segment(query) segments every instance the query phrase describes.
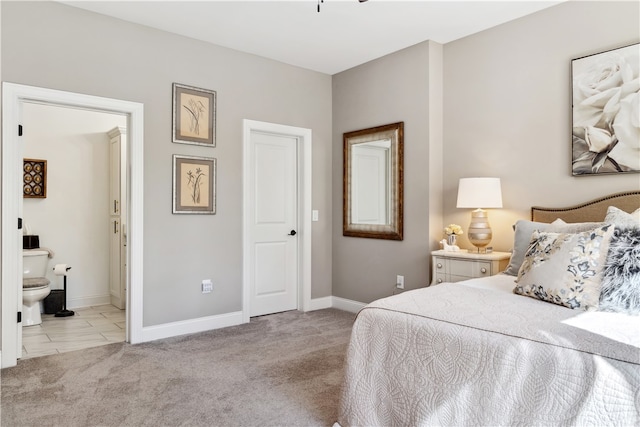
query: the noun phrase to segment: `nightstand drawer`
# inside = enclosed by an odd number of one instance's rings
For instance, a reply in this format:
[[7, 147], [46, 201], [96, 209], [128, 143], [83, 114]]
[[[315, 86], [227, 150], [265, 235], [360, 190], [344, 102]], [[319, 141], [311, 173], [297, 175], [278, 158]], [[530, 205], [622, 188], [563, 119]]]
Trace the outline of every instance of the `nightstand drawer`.
[[471, 279], [473, 277], [466, 276], [462, 276], [453, 274], [449, 274], [447, 279], [446, 282], [448, 282], [452, 283], [467, 280]]
[[473, 263], [474, 267], [474, 273], [473, 277], [483, 277], [492, 275], [492, 266], [491, 262], [485, 262], [479, 261]]
[[475, 277], [475, 273], [480, 270], [477, 267], [476, 262], [471, 262], [464, 260], [452, 259], [448, 259], [447, 271], [458, 276], [469, 277], [467, 278]]
[[432, 254], [432, 285], [449, 282], [456, 282], [476, 278], [487, 277], [498, 273], [506, 268], [510, 257], [510, 253], [499, 252], [495, 252], [487, 254], [477, 254], [465, 252], [449, 252], [440, 250], [436, 251]]
[[433, 283], [434, 284], [439, 284], [448, 281], [445, 273], [438, 273], [434, 276]]

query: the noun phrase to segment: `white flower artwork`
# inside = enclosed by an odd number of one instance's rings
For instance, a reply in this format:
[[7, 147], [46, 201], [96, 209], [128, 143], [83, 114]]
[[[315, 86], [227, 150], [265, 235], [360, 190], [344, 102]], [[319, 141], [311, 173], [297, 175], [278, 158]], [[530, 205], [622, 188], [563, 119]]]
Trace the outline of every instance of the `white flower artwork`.
[[632, 45], [572, 60], [573, 110], [573, 141], [572, 170], [574, 176], [594, 174], [640, 172], [640, 44]]

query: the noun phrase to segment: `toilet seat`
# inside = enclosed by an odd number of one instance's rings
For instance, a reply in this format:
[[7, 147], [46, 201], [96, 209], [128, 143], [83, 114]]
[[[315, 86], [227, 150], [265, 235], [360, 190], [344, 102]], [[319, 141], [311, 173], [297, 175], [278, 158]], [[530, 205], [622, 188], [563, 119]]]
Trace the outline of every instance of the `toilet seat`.
[[23, 278], [23, 290], [34, 290], [41, 289], [46, 287], [50, 285], [50, 280], [46, 278], [42, 277], [38, 277], [34, 278]]

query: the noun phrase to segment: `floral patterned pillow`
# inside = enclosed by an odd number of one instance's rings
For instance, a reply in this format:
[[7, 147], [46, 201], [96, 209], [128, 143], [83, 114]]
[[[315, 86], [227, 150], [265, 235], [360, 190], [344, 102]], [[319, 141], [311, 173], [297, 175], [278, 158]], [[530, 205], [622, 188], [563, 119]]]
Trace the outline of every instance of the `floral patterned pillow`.
[[588, 231], [577, 233], [534, 232], [516, 281], [514, 293], [535, 298], [574, 309], [587, 310], [595, 310], [598, 306], [602, 276], [610, 240], [614, 229], [614, 225], [607, 225]]

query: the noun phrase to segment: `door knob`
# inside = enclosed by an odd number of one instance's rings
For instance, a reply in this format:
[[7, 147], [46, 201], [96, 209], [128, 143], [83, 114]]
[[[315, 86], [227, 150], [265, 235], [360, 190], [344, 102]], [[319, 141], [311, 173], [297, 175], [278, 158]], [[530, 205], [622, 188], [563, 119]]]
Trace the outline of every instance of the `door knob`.
[[295, 230], [291, 230], [289, 234], [287, 235], [294, 236], [297, 234]]

